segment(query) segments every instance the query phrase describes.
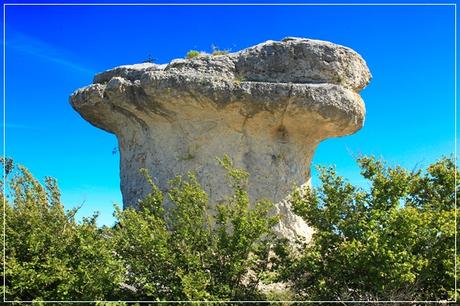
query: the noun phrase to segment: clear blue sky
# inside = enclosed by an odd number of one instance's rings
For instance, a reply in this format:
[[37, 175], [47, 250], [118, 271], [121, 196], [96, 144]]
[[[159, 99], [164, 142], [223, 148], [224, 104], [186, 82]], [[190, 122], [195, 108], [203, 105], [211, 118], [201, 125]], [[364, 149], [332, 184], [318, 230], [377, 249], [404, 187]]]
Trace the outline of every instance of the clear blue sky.
[[336, 165], [339, 172], [357, 184], [361, 184], [353, 154], [360, 154], [381, 156], [392, 164], [401, 164], [407, 167], [426, 166], [440, 156], [452, 154], [454, 147], [454, 6], [330, 6], [262, 7], [220, 6], [197, 7], [61, 6], [6, 6], [6, 154], [26, 166], [38, 177], [51, 176], [57, 178], [61, 188], [64, 202], [68, 208], [84, 203], [79, 216], [101, 211], [100, 224], [112, 224], [113, 202], [122, 203], [119, 188], [119, 156], [111, 151], [117, 146], [116, 137], [88, 124], [69, 106], [68, 97], [75, 89], [90, 84], [95, 73], [120, 65], [142, 62], [151, 53], [158, 63], [166, 63], [175, 58], [183, 57], [189, 49], [210, 50], [211, 44], [234, 51], [271, 39], [276, 41], [288, 35], [325, 40], [351, 47], [362, 55], [367, 62], [373, 75], [371, 83], [362, 93], [368, 111], [364, 128], [353, 136], [331, 139], [321, 143], [315, 155], [313, 164]]

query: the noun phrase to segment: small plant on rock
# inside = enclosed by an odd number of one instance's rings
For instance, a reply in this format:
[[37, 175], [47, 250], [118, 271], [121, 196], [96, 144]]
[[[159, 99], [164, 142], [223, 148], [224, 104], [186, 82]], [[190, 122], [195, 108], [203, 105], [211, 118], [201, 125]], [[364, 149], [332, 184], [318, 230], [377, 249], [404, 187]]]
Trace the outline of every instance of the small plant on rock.
[[229, 50], [222, 50], [217, 47], [218, 46], [213, 45], [211, 46], [212, 52], [212, 56], [216, 56], [225, 55], [229, 53]]
[[187, 52], [186, 57], [188, 59], [194, 58], [199, 56], [202, 53], [199, 51], [195, 50], [191, 50]]
[[240, 83], [246, 81], [245, 76], [242, 74], [237, 74], [236, 76], [235, 74], [234, 83], [237, 85], [242, 84]]

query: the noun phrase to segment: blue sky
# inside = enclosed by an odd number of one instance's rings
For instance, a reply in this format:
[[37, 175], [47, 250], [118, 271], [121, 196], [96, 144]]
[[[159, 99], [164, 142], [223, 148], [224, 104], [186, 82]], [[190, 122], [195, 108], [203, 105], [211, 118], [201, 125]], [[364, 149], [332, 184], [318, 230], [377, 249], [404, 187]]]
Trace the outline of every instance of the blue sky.
[[57, 178], [61, 188], [64, 202], [68, 208], [83, 204], [80, 217], [100, 210], [100, 224], [112, 224], [113, 202], [122, 204], [119, 188], [119, 155], [111, 153], [117, 145], [116, 137], [94, 127], [81, 118], [69, 105], [68, 96], [76, 89], [91, 83], [94, 74], [118, 65], [139, 63], [152, 54], [157, 63], [165, 63], [175, 58], [182, 57], [191, 49], [209, 51], [212, 45], [235, 51], [270, 39], [277, 40], [287, 36], [294, 36], [325, 40], [351, 47], [362, 55], [368, 64], [373, 75], [371, 83], [362, 93], [368, 111], [364, 128], [353, 136], [325, 140], [317, 150], [312, 164], [336, 165], [339, 172], [357, 184], [362, 184], [353, 156], [372, 154], [385, 159], [391, 164], [400, 164], [409, 168], [426, 166], [441, 156], [454, 153], [454, 7], [449, 6], [201, 6], [6, 6], [6, 154], [26, 166], [38, 177], [51, 176]]

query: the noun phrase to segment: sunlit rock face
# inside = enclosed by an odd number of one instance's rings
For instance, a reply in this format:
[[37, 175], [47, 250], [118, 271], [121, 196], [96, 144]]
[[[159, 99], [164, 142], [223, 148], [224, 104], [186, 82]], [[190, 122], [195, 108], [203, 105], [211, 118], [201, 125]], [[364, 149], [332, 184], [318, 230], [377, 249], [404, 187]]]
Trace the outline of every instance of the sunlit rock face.
[[147, 63], [117, 67], [96, 75], [92, 84], [71, 94], [70, 103], [81, 116], [92, 124], [117, 136], [120, 150], [121, 188], [125, 207], [134, 206], [150, 189], [138, 168], [148, 168], [160, 188], [167, 191], [169, 179], [193, 170], [214, 204], [223, 201], [230, 193], [223, 168], [218, 165], [216, 158], [228, 154], [237, 166], [250, 172], [249, 191], [252, 200], [265, 198], [274, 201], [281, 220], [276, 230], [283, 236], [291, 238], [296, 234], [309, 238], [312, 231], [300, 218], [293, 214], [287, 198], [293, 187], [308, 184], [310, 177], [310, 164], [316, 147], [324, 139], [352, 134], [362, 127], [365, 115], [365, 107], [359, 93], [368, 83], [371, 76], [366, 64], [359, 54], [348, 48], [327, 42], [300, 38], [287, 38], [280, 41], [268, 41], [237, 52], [218, 56], [202, 55], [189, 59], [177, 59], [166, 65]]

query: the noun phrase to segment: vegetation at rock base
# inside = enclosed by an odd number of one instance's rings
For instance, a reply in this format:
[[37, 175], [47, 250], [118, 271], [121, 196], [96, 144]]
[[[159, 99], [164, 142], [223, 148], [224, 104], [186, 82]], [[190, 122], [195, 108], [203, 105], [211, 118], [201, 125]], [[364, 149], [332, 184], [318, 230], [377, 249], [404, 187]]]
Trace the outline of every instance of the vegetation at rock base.
[[128, 264], [126, 282], [136, 289], [125, 293], [130, 299], [149, 300], [220, 300], [261, 299], [257, 286], [262, 274], [266, 269], [269, 259], [268, 255], [273, 237], [272, 229], [278, 218], [267, 216], [273, 204], [266, 201], [257, 202], [251, 209], [246, 187], [248, 176], [245, 172], [234, 168], [227, 157], [220, 162], [228, 171], [228, 176], [234, 192], [225, 203], [219, 204], [215, 216], [210, 216], [207, 195], [197, 181], [193, 174], [189, 174], [186, 178], [178, 177], [170, 183], [171, 187], [167, 195], [174, 206], [168, 210], [163, 209], [164, 196], [147, 175], [152, 191], [139, 206], [139, 212], [131, 208], [124, 211], [118, 210], [116, 214], [119, 222], [114, 229], [114, 237], [117, 247], [117, 256]]
[[[11, 160], [6, 161], [9, 176], [14, 176], [8, 181], [10, 193], [6, 195], [6, 290], [8, 300], [205, 300], [263, 299], [257, 286], [269, 263], [268, 253], [274, 240], [273, 227], [278, 218], [268, 215], [273, 205], [267, 201], [260, 201], [251, 206], [247, 191], [248, 173], [233, 167], [229, 158], [224, 158], [219, 162], [227, 169], [229, 181], [234, 191], [225, 203], [218, 205], [214, 216], [207, 215], [208, 205], [207, 195], [192, 174], [172, 180], [169, 192], [165, 195], [157, 188], [148, 174], [143, 170], [153, 190], [139, 205], [139, 209], [116, 210], [117, 224], [112, 228], [97, 228], [95, 216], [78, 223], [74, 220], [75, 210], [65, 212], [60, 200], [56, 181], [46, 178], [44, 187], [24, 168], [20, 166], [15, 171]], [[169, 210], [163, 208], [165, 196], [175, 205]]]
[[[142, 170], [151, 186], [151, 193], [134, 209], [116, 209], [117, 224], [111, 228], [96, 226], [97, 215], [76, 222], [74, 210], [66, 211], [61, 203], [59, 190], [55, 179], [47, 178], [41, 184], [25, 167], [13, 165], [10, 159], [3, 161], [7, 175], [6, 194], [0, 193], [0, 200], [5, 201], [6, 225], [6, 270], [1, 272], [6, 276], [6, 298], [10, 300], [266, 300], [288, 296], [298, 300], [454, 300], [455, 166], [453, 159], [443, 158], [422, 171], [408, 171], [400, 167], [391, 167], [373, 158], [358, 158], [363, 177], [370, 183], [366, 188], [354, 186], [337, 174], [334, 168], [320, 168], [321, 187], [311, 190], [294, 190], [292, 200], [293, 210], [316, 230], [310, 244], [280, 242], [273, 234], [273, 226], [278, 220], [270, 214], [273, 204], [267, 201], [250, 203], [247, 191], [248, 173], [234, 167], [227, 157], [219, 161], [226, 170], [233, 193], [210, 214], [207, 195], [192, 174], [172, 180], [168, 192], [164, 193], [157, 188], [146, 170]], [[261, 284], [283, 282], [289, 289], [277, 294], [261, 291]]]
[[321, 187], [315, 190], [295, 191], [293, 197], [293, 210], [315, 228], [312, 245], [295, 246], [296, 252], [284, 253], [282, 279], [291, 282], [294, 290], [301, 298], [315, 300], [454, 300], [455, 212], [455, 165], [453, 160], [444, 158], [433, 164], [425, 171], [408, 171], [400, 167], [387, 167], [384, 163], [373, 158], [364, 157], [358, 159], [362, 175], [371, 184], [368, 191], [351, 184], [337, 174], [334, 168], [321, 168]]
[[[124, 272], [123, 262], [117, 259], [113, 254], [114, 246], [110, 228], [97, 228], [96, 223], [96, 215], [77, 223], [74, 217], [77, 210], [65, 211], [60, 199], [60, 193], [55, 180], [47, 177], [43, 185], [36, 180], [28, 170], [21, 166], [14, 167], [11, 160], [5, 160], [5, 170], [8, 177], [8, 195], [1, 193], [0, 200], [5, 201], [6, 225], [5, 239], [6, 263], [5, 277], [6, 281], [6, 296], [8, 300], [82, 300], [103, 299], [117, 291]], [[4, 247], [2, 238], [0, 247]], [[2, 191], [4, 182], [1, 182]]]

